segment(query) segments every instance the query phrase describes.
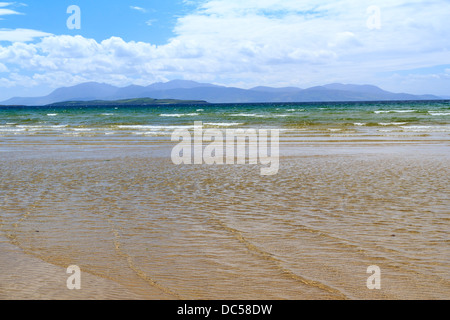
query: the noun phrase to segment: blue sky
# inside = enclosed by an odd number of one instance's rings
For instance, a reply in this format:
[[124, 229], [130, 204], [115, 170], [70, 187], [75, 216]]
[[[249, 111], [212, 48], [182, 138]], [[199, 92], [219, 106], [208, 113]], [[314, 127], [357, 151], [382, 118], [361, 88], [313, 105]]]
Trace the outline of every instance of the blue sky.
[[[179, 16], [186, 13], [191, 8], [181, 0], [136, 0], [132, 1], [104, 0], [51, 0], [33, 0], [35, 1], [13, 2], [7, 7], [20, 13], [4, 16], [0, 22], [0, 28], [14, 29], [19, 28], [39, 30], [57, 35], [67, 34], [72, 35], [80, 35], [100, 41], [116, 35], [127, 41], [144, 41], [156, 44], [164, 44], [173, 35], [173, 29]], [[66, 21], [70, 15], [65, 12], [70, 5], [80, 6], [82, 26], [81, 30], [69, 30], [66, 25]]]
[[[68, 86], [88, 81], [104, 82], [119, 86], [134, 84], [148, 85], [154, 82], [183, 79], [247, 88], [260, 85], [309, 87], [334, 82], [377, 85], [386, 90], [419, 94], [429, 93], [450, 96], [450, 0], [317, 0], [313, 1], [303, 0], [109, 0], [25, 0], [21, 1], [0, 1], [0, 101], [16, 96], [35, 96], [44, 95], [61, 86]], [[81, 29], [69, 30], [66, 23], [70, 16], [66, 8], [76, 4], [80, 9]]]

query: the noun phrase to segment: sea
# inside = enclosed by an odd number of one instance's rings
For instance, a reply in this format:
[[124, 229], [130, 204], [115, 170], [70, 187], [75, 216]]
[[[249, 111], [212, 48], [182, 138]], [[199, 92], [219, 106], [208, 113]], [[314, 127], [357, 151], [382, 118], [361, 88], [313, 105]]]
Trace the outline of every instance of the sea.
[[38, 137], [42, 136], [53, 137], [133, 137], [137, 138], [170, 136], [175, 129], [192, 128], [194, 121], [202, 121], [205, 127], [218, 128], [265, 128], [280, 129], [287, 135], [310, 137], [336, 134], [357, 137], [387, 136], [391, 134], [428, 134], [449, 132], [450, 101], [401, 101], [397, 102], [311, 103], [227, 104], [172, 105], [126, 106], [111, 106], [47, 107], [0, 107], [0, 137]]

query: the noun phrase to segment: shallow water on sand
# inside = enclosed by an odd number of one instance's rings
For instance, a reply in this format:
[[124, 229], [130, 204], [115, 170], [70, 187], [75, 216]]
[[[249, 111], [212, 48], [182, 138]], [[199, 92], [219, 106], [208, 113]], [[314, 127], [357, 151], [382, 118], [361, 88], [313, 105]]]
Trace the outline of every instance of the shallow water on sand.
[[[282, 144], [279, 174], [272, 176], [260, 176], [257, 165], [226, 165], [222, 166], [190, 165], [175, 166], [170, 160], [171, 144], [159, 142], [94, 142], [88, 139], [51, 141], [47, 139], [3, 143], [0, 176], [0, 238], [20, 250], [22, 254], [64, 268], [77, 264], [85, 274], [108, 280], [116, 285], [107, 290], [115, 298], [182, 299], [450, 299], [449, 195], [450, 157], [448, 139], [422, 141], [420, 137], [415, 140], [374, 142], [293, 140]], [[367, 267], [377, 265], [381, 270], [381, 290], [367, 290]], [[2, 281], [18, 281], [26, 276], [9, 267], [2, 255]], [[0, 298], [13, 297], [23, 289], [0, 285]], [[27, 298], [42, 298], [42, 289], [39, 295], [29, 291]], [[54, 286], [48, 288], [50, 297], [54, 296]], [[81, 291], [90, 289], [87, 283]], [[65, 281], [61, 293], [64, 297]]]

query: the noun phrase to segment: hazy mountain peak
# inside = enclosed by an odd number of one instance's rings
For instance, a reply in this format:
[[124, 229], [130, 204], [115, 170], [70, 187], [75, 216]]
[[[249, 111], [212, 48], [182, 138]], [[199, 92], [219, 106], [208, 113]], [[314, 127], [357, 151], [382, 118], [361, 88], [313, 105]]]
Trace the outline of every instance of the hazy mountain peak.
[[57, 89], [45, 97], [25, 98], [13, 98], [0, 103], [4, 105], [45, 105], [59, 102], [70, 101], [112, 100], [141, 98], [191, 100], [203, 100], [213, 103], [251, 103], [268, 102], [272, 103], [283, 102], [311, 102], [354, 101], [397, 100], [432, 100], [441, 98], [430, 95], [424, 95], [420, 96], [408, 94], [394, 93], [389, 92], [372, 85], [356, 85], [335, 83], [304, 89], [292, 87], [278, 88], [260, 86], [247, 90], [185, 80], [174, 80], [164, 83], [155, 83], [147, 87], [134, 85], [119, 88], [108, 84], [93, 82], [82, 83], [71, 87], [66, 87]]
[[211, 84], [205, 83], [199, 83], [194, 81], [188, 80], [170, 80], [172, 81], [164, 82], [159, 82], [149, 85], [147, 88], [154, 90], [160, 90], [181, 89], [189, 89], [201, 87], [215, 87], [217, 86]]
[[265, 86], [258, 86], [253, 88], [252, 88], [249, 90], [264, 92], [297, 92], [302, 90], [302, 89], [295, 87], [282, 87], [276, 88]]
[[322, 86], [325, 88], [333, 90], [348, 91], [358, 92], [377, 93], [385, 93], [388, 91], [383, 90], [380, 88], [376, 86], [372, 85], [366, 85], [368, 84], [362, 85], [347, 84], [335, 83], [331, 83], [333, 84], [329, 84]]

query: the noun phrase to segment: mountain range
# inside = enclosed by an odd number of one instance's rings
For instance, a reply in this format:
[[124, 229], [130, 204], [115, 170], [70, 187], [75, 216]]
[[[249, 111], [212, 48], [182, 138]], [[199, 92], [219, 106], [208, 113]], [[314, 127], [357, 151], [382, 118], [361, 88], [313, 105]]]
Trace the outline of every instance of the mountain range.
[[65, 87], [57, 89], [48, 95], [41, 97], [17, 97], [1, 102], [0, 105], [26, 105], [30, 106], [45, 105], [68, 101], [79, 101], [133, 99], [138, 98], [191, 100], [203, 100], [213, 103], [234, 103], [313, 102], [363, 101], [408, 100], [438, 100], [444, 98], [432, 95], [417, 95], [389, 92], [372, 85], [331, 84], [303, 89], [294, 87], [274, 88], [261, 86], [249, 89], [244, 89], [183, 80], [175, 80], [164, 83], [160, 82], [145, 86], [132, 85], [125, 87], [118, 87], [103, 83], [89, 82], [69, 87]]

